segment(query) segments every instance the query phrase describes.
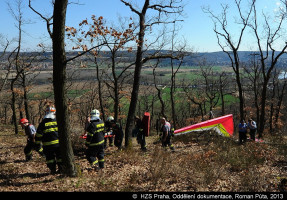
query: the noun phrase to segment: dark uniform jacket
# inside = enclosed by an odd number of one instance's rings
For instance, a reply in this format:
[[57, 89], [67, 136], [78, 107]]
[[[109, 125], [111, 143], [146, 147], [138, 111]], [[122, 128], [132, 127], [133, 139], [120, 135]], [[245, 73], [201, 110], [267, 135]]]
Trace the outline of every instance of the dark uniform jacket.
[[120, 124], [116, 123], [116, 126], [112, 127], [113, 135], [115, 135], [115, 140], [122, 140], [124, 135], [122, 128]]
[[37, 131], [35, 140], [36, 142], [36, 144], [40, 144], [42, 141], [43, 147], [53, 146], [57, 146], [59, 145], [58, 134], [58, 130], [57, 123], [56, 119], [46, 118], [39, 124]]
[[108, 121], [105, 121], [105, 132], [108, 132], [112, 130], [112, 123]]
[[88, 126], [86, 130], [88, 131], [86, 142], [86, 146], [87, 145], [91, 147], [91, 146], [95, 146], [99, 145], [104, 144], [104, 131], [105, 125], [103, 121], [101, 120], [93, 120], [95, 121], [91, 121], [91, 122]]
[[137, 119], [136, 124], [135, 126], [138, 131], [138, 132], [142, 134], [144, 129], [144, 123], [143, 125], [142, 120], [138, 120]]

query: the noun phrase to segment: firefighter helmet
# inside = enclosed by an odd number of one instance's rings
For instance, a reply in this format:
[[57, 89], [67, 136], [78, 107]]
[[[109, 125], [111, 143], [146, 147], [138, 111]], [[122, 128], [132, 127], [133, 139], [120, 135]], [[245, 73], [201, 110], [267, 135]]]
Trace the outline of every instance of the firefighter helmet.
[[56, 111], [55, 107], [51, 106], [47, 106], [46, 109], [46, 114], [53, 113], [57, 112]]
[[26, 118], [22, 118], [19, 123], [22, 124], [28, 123], [28, 120]]
[[110, 116], [107, 118], [108, 123], [109, 122], [110, 122], [114, 120], [114, 117]]
[[90, 114], [92, 118], [94, 116], [95, 117], [99, 117], [100, 116], [100, 112], [96, 109], [92, 110]]
[[93, 110], [92, 110], [90, 114], [91, 116], [91, 120], [99, 120], [100, 118], [100, 114], [99, 110], [95, 109]]

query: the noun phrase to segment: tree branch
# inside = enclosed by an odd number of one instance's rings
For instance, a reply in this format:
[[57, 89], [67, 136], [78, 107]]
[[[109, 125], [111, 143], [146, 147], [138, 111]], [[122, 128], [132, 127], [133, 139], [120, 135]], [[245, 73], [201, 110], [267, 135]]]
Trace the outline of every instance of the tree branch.
[[124, 0], [120, 0], [120, 1], [130, 8], [132, 12], [137, 13], [135, 14], [141, 15], [141, 13], [137, 10], [129, 3]]
[[84, 51], [78, 54], [78, 55], [66, 60], [65, 64], [66, 63], [67, 63], [79, 57], [81, 57], [81, 56], [86, 54], [87, 53], [88, 53], [94, 49], [95, 49], [106, 44], [107, 43], [103, 43], [99, 45], [97, 45], [91, 48], [86, 51]]
[[52, 25], [54, 24], [49, 22], [53, 19], [53, 16], [52, 16], [49, 18], [44, 17], [42, 14], [34, 9], [31, 4], [31, 0], [29, 0], [29, 8], [38, 15], [45, 21], [46, 21], [47, 30], [49, 34], [51, 39], [53, 38], [53, 35], [51, 29], [51, 25]]

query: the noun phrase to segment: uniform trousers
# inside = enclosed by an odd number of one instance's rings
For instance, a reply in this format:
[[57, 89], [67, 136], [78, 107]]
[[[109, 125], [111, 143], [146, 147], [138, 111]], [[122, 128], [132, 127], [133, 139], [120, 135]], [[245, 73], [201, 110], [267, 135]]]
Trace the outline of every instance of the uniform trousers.
[[56, 171], [56, 165], [58, 165], [58, 168], [60, 172], [62, 169], [62, 162], [60, 150], [59, 144], [56, 145], [51, 145], [45, 146], [43, 147], [44, 153], [46, 157], [46, 161], [47, 167], [52, 171], [50, 172], [55, 173]]
[[163, 144], [162, 145], [165, 149], [168, 145], [170, 149], [173, 150], [174, 150], [174, 147], [171, 142], [171, 136], [169, 133], [165, 141], [161, 143]]
[[247, 138], [246, 133], [248, 132], [241, 132], [240, 130], [239, 135], [239, 143], [242, 144], [246, 142]]
[[86, 151], [86, 157], [90, 164], [93, 165], [97, 164], [98, 163], [100, 168], [104, 168], [104, 144], [100, 144], [100, 145], [91, 146], [90, 145]]
[[256, 129], [250, 129], [250, 138], [255, 141]]
[[43, 151], [43, 149], [41, 148], [42, 147], [34, 144], [36, 143], [31, 140], [27, 140], [27, 143], [24, 149], [25, 157], [26, 155], [26, 160], [28, 161], [32, 159], [32, 150], [34, 150], [38, 152], [41, 156], [44, 156]]

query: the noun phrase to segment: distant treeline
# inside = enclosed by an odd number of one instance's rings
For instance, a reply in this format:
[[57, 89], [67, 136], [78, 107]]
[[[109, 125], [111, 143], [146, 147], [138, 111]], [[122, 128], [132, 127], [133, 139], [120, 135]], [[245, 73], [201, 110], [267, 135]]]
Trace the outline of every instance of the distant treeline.
[[[226, 66], [230, 65], [230, 60], [225, 52], [188, 52], [186, 56], [184, 57], [184, 61], [183, 66], [197, 66], [201, 64], [221, 66]], [[240, 51], [239, 53], [240, 61], [246, 64], [250, 63], [259, 59], [258, 52], [250, 51]], [[121, 51], [118, 55], [122, 62], [131, 62], [135, 57], [136, 51]], [[287, 68], [287, 54], [283, 54], [280, 58], [277, 63], [278, 68]], [[98, 60], [109, 60], [111, 52], [107, 51], [101, 51], [98, 55]], [[51, 57], [52, 59], [52, 52], [46, 52], [41, 54], [42, 58], [45, 57], [46, 59], [41, 62], [52, 62]], [[160, 54], [169, 54], [170, 52], [166, 50], [157, 51], [158, 50], [149, 50], [144, 53], [151, 56], [156, 52]], [[169, 59], [161, 59], [161, 66], [170, 66], [170, 62]], [[81, 52], [78, 51], [71, 51], [67, 53], [67, 58], [72, 57]], [[7, 52], [0, 60], [1, 63], [7, 61], [7, 57], [9, 56], [11, 52]], [[29, 56], [38, 52], [21, 52], [22, 56]], [[90, 59], [85, 56], [78, 58], [83, 61], [87, 61]], [[271, 52], [270, 55], [270, 60], [271, 58]], [[267, 58], [267, 63], [269, 62]], [[175, 62], [174, 64], [176, 64], [176, 60]]]

